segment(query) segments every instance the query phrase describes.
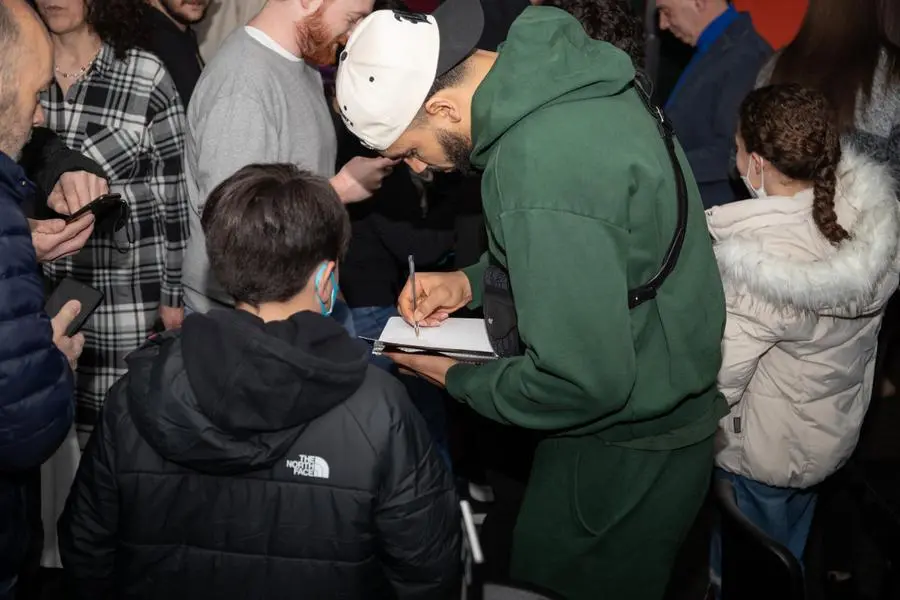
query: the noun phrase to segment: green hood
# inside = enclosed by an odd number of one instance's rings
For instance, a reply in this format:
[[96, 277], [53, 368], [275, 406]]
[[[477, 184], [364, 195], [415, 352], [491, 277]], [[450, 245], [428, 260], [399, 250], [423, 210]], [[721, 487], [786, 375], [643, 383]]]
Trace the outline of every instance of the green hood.
[[[476, 168], [484, 169], [494, 143], [521, 119], [545, 106], [572, 99], [572, 93], [579, 98], [604, 97], [617, 95], [634, 79], [635, 71], [629, 56], [612, 45], [589, 38], [580, 23], [568, 13], [556, 8], [535, 6], [527, 8], [511, 27], [506, 41], [501, 47], [495, 64], [476, 91], [472, 104], [472, 138], [474, 146], [471, 159]], [[527, 87], [522, 85], [523, 80], [529, 83]]]

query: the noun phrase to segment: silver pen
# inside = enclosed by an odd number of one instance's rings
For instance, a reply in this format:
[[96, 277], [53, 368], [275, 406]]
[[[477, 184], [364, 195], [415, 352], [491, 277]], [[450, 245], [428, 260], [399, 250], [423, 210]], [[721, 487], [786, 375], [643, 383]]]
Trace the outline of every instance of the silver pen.
[[[414, 257], [411, 253], [408, 257], [409, 273], [411, 288], [412, 304], [413, 314], [414, 316], [417, 309], [417, 297], [415, 265]], [[419, 338], [419, 326], [418, 321], [414, 321], [414, 327], [416, 338]]]

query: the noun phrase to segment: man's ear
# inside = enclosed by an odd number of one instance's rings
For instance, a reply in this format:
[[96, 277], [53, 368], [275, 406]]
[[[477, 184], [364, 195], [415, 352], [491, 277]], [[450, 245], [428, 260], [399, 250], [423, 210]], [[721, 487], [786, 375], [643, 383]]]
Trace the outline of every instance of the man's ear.
[[438, 93], [427, 100], [424, 107], [427, 115], [455, 124], [460, 122], [462, 118], [462, 114], [454, 101]]

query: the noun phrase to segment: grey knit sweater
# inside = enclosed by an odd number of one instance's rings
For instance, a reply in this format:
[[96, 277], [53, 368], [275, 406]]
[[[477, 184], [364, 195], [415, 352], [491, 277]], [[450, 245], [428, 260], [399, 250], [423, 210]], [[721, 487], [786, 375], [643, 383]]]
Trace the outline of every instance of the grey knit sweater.
[[[887, 54], [883, 53], [874, 78], [871, 98], [866, 103], [862, 98], [857, 104], [854, 131], [848, 134], [842, 143], [853, 147], [879, 161], [889, 163], [896, 178], [900, 181], [900, 84], [887, 82]], [[758, 88], [769, 82], [779, 55], [775, 54], [761, 70], [756, 83]]]

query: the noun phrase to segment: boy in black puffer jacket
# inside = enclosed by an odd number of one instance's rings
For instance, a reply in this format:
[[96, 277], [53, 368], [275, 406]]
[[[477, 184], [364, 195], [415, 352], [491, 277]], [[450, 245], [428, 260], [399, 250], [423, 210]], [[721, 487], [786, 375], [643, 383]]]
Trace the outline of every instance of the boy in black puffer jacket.
[[350, 232], [346, 212], [328, 183], [285, 164], [245, 167], [213, 191], [204, 209], [203, 224], [214, 275], [237, 300], [236, 309], [188, 316], [181, 332], [164, 334], [129, 358], [129, 374], [114, 386], [83, 458], [60, 527], [60, 552], [77, 598], [102, 598], [331, 599], [440, 598], [458, 594], [459, 524], [454, 483], [432, 447], [427, 429], [398, 381], [368, 363], [367, 348], [328, 316], [338, 293], [336, 263], [345, 251]]

